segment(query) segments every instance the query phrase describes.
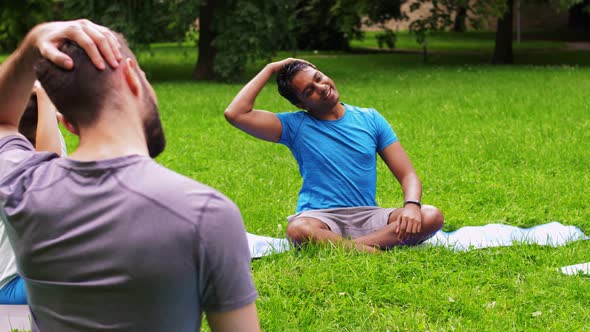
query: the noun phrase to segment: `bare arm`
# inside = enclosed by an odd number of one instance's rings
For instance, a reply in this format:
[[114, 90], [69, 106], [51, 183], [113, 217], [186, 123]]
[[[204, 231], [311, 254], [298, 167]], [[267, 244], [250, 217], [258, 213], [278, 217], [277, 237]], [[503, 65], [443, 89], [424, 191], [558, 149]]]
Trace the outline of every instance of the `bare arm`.
[[76, 20], [78, 21], [45, 23], [37, 26], [29, 32], [19, 47], [0, 67], [0, 137], [18, 133], [18, 124], [29, 97], [31, 89], [35, 80], [34, 65], [40, 58], [44, 57], [56, 64], [66, 69], [70, 69], [73, 65], [72, 60], [58, 49], [66, 39], [75, 41], [85, 50], [98, 69], [105, 69], [105, 60], [113, 67], [117, 67], [122, 56], [119, 50], [119, 44], [114, 34], [106, 28], [85, 20]]
[[38, 117], [36, 135], [36, 151], [44, 151], [53, 152], [61, 156], [61, 141], [55, 107], [39, 82], [35, 82], [34, 91], [36, 92], [38, 109]]
[[25, 41], [21, 45], [0, 67], [0, 138], [12, 134], [18, 133], [18, 126], [20, 119], [28, 101], [35, 77], [33, 69], [34, 64], [37, 58], [36, 50]]
[[397, 142], [390, 145], [381, 151], [380, 155], [383, 160], [401, 185], [405, 201], [411, 200], [416, 201], [420, 201], [422, 193], [422, 188], [421, 183], [412, 165], [410, 160], [405, 151], [399, 142]]
[[[404, 196], [404, 201], [420, 201], [422, 193], [422, 185], [405, 151], [398, 141], [388, 146], [379, 153], [381, 157], [401, 185]], [[400, 214], [397, 231], [403, 239], [407, 234], [420, 232], [421, 228], [421, 216], [420, 207], [415, 204], [408, 204], [402, 208], [405, 210]]]
[[284, 65], [297, 59], [289, 58], [281, 61], [268, 64], [247, 84], [242, 88], [227, 108], [224, 113], [226, 120], [234, 126], [247, 133], [255, 137], [268, 141], [275, 142], [279, 142], [282, 132], [282, 126], [278, 117], [273, 113], [268, 111], [253, 109], [255, 100], [270, 78], [281, 69]]
[[255, 303], [252, 303], [241, 308], [227, 312], [221, 313], [212, 313], [210, 312], [206, 313], [207, 321], [208, 322], [212, 332], [231, 332], [235, 331], [246, 332], [256, 332], [260, 331], [259, 323]]

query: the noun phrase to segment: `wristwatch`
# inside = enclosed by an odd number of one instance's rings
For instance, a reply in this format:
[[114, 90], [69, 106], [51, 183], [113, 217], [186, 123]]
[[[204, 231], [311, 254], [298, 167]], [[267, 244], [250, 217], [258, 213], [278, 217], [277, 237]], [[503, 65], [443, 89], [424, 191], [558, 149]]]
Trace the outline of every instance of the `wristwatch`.
[[414, 204], [418, 206], [420, 209], [422, 205], [420, 201], [418, 200], [406, 200], [404, 203], [404, 207], [408, 204]]

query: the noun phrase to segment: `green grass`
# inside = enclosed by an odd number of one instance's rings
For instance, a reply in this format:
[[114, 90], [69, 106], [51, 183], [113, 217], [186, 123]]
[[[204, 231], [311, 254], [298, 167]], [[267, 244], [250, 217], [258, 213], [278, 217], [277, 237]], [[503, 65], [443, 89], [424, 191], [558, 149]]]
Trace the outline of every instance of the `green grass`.
[[[501, 223], [519, 226], [530, 226], [556, 220], [569, 225], [577, 225], [590, 234], [590, 211], [588, 203], [590, 144], [590, 70], [584, 66], [532, 66], [496, 67], [478, 64], [464, 65], [423, 65], [418, 55], [375, 54], [371, 55], [303, 55], [334, 78], [340, 89], [343, 101], [357, 105], [375, 107], [389, 120], [410, 156], [423, 182], [425, 202], [441, 207], [446, 217], [445, 231], [465, 226]], [[440, 248], [395, 250], [376, 256], [345, 252], [340, 249], [314, 247], [253, 261], [253, 274], [261, 296], [257, 303], [263, 329], [267, 331], [428, 331], [585, 330], [590, 316], [590, 287], [588, 277], [560, 275], [556, 268], [589, 260], [590, 243], [582, 242], [559, 248], [524, 246], [456, 253]], [[286, 227], [285, 217], [294, 211], [300, 180], [295, 160], [284, 146], [256, 140], [228, 125], [221, 114], [242, 85], [167, 81], [155, 83], [170, 144], [167, 151], [159, 160], [165, 165], [222, 191], [240, 206], [248, 232], [282, 238]], [[385, 206], [399, 206], [403, 197], [395, 180], [380, 161], [378, 165], [378, 202]], [[256, 107], [276, 111], [288, 111], [294, 109], [277, 94], [272, 82], [259, 97]]]
[[[466, 32], [462, 33], [442, 32], [434, 32], [427, 35], [427, 41], [429, 50], [439, 52], [457, 51], [470, 52], [490, 52], [494, 49], [495, 32]], [[521, 38], [521, 43], [514, 42], [513, 46], [515, 50], [537, 50], [558, 49], [564, 47], [565, 43], [561, 41], [539, 40], [537, 36], [530, 38], [526, 35]], [[397, 40], [395, 49], [399, 50], [422, 51], [422, 46], [417, 43], [415, 35], [406, 31], [396, 32]], [[379, 47], [375, 37], [378, 32], [372, 31], [364, 32], [364, 38], [361, 40], [354, 40], [350, 42], [353, 49], [375, 49]]]
[[[488, 66], [484, 55], [437, 55], [425, 66], [419, 55], [403, 54], [344, 55], [331, 53], [301, 54], [334, 78], [346, 103], [377, 108], [392, 125], [411, 158], [424, 184], [424, 201], [442, 208], [446, 217], [445, 230], [491, 223], [530, 226], [556, 220], [590, 232], [589, 184], [590, 136], [590, 74], [588, 53], [556, 52], [550, 54], [519, 52], [516, 66]], [[560, 275], [556, 268], [589, 260], [590, 242], [581, 242], [558, 248], [523, 246], [456, 253], [440, 248], [394, 250], [377, 256], [345, 252], [338, 248], [314, 247], [253, 261], [253, 275], [261, 296], [257, 303], [264, 331], [428, 331], [585, 330], [590, 316], [590, 286], [588, 277]], [[221, 190], [240, 206], [248, 232], [283, 238], [286, 226], [285, 216], [294, 212], [297, 193], [301, 183], [295, 161], [286, 147], [256, 140], [228, 125], [221, 114], [243, 84], [198, 83], [172, 80], [155, 57], [146, 60], [151, 74], [162, 79], [155, 84], [170, 145], [159, 161], [169, 167]], [[398, 207], [403, 198], [397, 183], [381, 161], [378, 165], [378, 204]], [[287, 111], [295, 109], [278, 95], [273, 82], [259, 96], [256, 107], [276, 111]], [[188, 78], [194, 62], [189, 56], [178, 56], [176, 69]], [[564, 63], [569, 65], [533, 66], [526, 63]], [[247, 71], [252, 75], [262, 64], [256, 64]]]
[[[558, 52], [546, 53], [517, 50], [515, 66], [486, 66], [487, 54], [434, 54], [425, 65], [418, 54], [297, 54], [309, 60], [334, 79], [345, 103], [377, 108], [393, 126], [423, 182], [425, 203], [439, 206], [446, 216], [445, 231], [465, 226], [500, 223], [524, 227], [554, 221], [577, 226], [590, 235], [590, 148], [590, 52]], [[260, 296], [256, 304], [264, 331], [587, 331], [590, 318], [590, 279], [586, 276], [563, 276], [556, 268], [590, 260], [590, 240], [556, 248], [526, 245], [458, 253], [441, 248], [400, 248], [375, 256], [350, 252], [328, 246], [311, 246], [303, 250], [265, 257], [253, 262], [253, 274]], [[286, 147], [257, 140], [228, 125], [221, 114], [243, 84], [197, 83], [189, 80], [197, 55], [189, 51], [184, 56], [175, 45], [159, 45], [152, 56], [142, 55], [139, 60], [155, 85], [168, 141], [167, 151], [157, 160], [168, 167], [220, 190], [240, 206], [248, 232], [281, 238], [285, 235], [286, 216], [294, 212], [300, 181], [296, 163]], [[378, 204], [385, 206], [399, 206], [403, 198], [398, 184], [382, 162], [378, 163]], [[295, 109], [278, 95], [273, 81], [259, 96], [256, 107], [276, 111], [289, 111]], [[247, 70], [252, 76], [263, 64], [256, 63]], [[67, 136], [71, 148], [75, 141]]]

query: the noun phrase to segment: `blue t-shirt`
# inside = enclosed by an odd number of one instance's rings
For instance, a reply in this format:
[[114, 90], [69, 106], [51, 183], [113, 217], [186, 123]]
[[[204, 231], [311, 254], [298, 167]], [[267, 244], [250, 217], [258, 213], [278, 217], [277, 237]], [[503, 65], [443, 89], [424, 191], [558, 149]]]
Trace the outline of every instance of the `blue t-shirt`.
[[298, 198], [297, 213], [308, 210], [361, 206], [376, 206], [376, 154], [398, 140], [390, 125], [376, 110], [343, 104], [345, 108], [344, 116], [337, 120], [320, 120], [304, 111], [282, 113], [276, 114], [282, 123], [282, 133], [279, 143], [286, 145], [291, 151], [298, 163], [303, 182]]

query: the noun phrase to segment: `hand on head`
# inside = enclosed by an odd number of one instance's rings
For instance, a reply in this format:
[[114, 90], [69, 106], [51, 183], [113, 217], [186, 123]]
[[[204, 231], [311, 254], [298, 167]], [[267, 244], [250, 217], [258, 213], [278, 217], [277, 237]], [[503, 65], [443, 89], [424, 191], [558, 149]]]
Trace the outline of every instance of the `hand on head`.
[[117, 68], [120, 60], [122, 59], [121, 47], [114, 33], [107, 28], [93, 23], [84, 19], [64, 22], [53, 22], [41, 24], [37, 26], [29, 33], [28, 38], [30, 42], [39, 52], [42, 57], [46, 58], [57, 65], [65, 69], [71, 69], [74, 65], [72, 59], [65, 54], [59, 51], [59, 47], [63, 44], [65, 40], [70, 40], [75, 42], [83, 48], [96, 67], [101, 70], [106, 69], [105, 60], [112, 68]]
[[273, 70], [275, 73], [279, 71], [285, 66], [296, 61], [304, 62], [313, 68], [317, 68], [313, 64], [307, 61], [302, 59], [292, 58], [288, 58], [269, 64], [272, 66]]

